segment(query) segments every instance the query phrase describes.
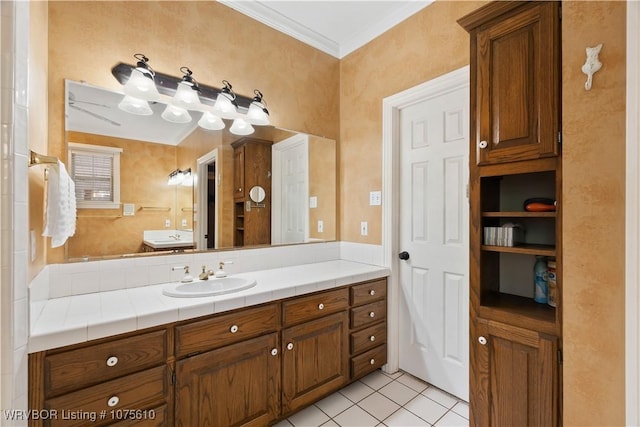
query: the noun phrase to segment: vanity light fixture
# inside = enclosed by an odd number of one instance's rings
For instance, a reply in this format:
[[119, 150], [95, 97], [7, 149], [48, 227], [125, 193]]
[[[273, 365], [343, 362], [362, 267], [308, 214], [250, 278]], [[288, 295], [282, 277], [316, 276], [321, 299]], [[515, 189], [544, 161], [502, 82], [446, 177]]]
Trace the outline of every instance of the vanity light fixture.
[[148, 103], [160, 101], [160, 94], [172, 96], [161, 116], [165, 120], [176, 123], [188, 123], [193, 120], [189, 111], [198, 111], [202, 113], [197, 125], [208, 130], [222, 130], [226, 125], [222, 119], [234, 120], [228, 131], [236, 135], [249, 135], [255, 131], [252, 125], [270, 125], [269, 115], [263, 95], [258, 89], [254, 90], [254, 97], [250, 98], [236, 94], [227, 80], [222, 81], [223, 85], [222, 89], [199, 84], [192, 76], [192, 71], [187, 67], [181, 67], [182, 79], [173, 76], [157, 73], [149, 67], [147, 57], [141, 53], [133, 55], [138, 61], [136, 67], [121, 63], [112, 68], [112, 73], [120, 83], [124, 85], [125, 98], [119, 103], [119, 108], [132, 114], [145, 115], [154, 114]]
[[167, 185], [171, 186], [181, 185], [186, 186], [191, 186], [193, 182], [193, 178], [191, 172], [191, 168], [189, 168], [185, 170], [176, 169], [169, 174]]

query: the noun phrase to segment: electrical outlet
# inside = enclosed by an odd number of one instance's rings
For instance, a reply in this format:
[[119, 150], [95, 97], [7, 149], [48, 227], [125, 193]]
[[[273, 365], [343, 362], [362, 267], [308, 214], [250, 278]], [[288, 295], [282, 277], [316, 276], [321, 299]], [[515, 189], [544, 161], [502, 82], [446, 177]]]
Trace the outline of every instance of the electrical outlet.
[[165, 228], [170, 228], [171, 224], [171, 223], [170, 219], [165, 219]]
[[381, 191], [374, 191], [370, 192], [370, 206], [377, 206], [381, 205]]
[[317, 208], [317, 196], [311, 196], [309, 199], [309, 208]]
[[367, 236], [368, 234], [368, 225], [367, 221], [362, 221], [360, 227], [360, 231], [362, 236]]
[[182, 219], [181, 221], [181, 225], [182, 227], [186, 227], [187, 225], [187, 219]]
[[322, 233], [323, 231], [323, 222], [322, 220], [318, 220], [317, 225], [317, 229], [318, 233]]

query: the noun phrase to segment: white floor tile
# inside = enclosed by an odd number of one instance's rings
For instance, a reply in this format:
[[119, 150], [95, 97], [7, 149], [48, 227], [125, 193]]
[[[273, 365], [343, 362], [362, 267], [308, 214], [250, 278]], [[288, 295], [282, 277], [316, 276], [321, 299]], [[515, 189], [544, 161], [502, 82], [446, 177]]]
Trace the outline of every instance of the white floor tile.
[[329, 417], [324, 413], [316, 406], [312, 405], [289, 417], [288, 420], [290, 422], [296, 427], [317, 427], [329, 420]]
[[357, 406], [353, 406], [344, 412], [335, 417], [334, 419], [340, 426], [345, 427], [368, 427], [377, 426], [380, 422], [361, 408]]
[[453, 412], [449, 411], [434, 425], [437, 427], [468, 427], [469, 423], [468, 420]]
[[469, 419], [469, 404], [465, 402], [458, 402], [452, 409], [454, 412], [463, 417], [467, 419]]
[[353, 402], [343, 395], [339, 393], [335, 393], [316, 403], [316, 406], [320, 408], [320, 409], [330, 417], [334, 417], [340, 413], [344, 411], [354, 404]]
[[273, 426], [271, 427], [292, 427], [292, 424], [287, 420], [283, 420]]
[[377, 390], [381, 388], [393, 380], [385, 375], [379, 370], [377, 370], [372, 373], [361, 379], [360, 381], [372, 388], [372, 389]]
[[322, 423], [322, 427], [340, 427], [335, 421], [331, 420], [329, 420], [329, 421], [323, 424]]
[[357, 381], [340, 390], [340, 393], [346, 397], [353, 402], [356, 403], [363, 399], [375, 391], [360, 381]]
[[432, 424], [442, 417], [446, 413], [448, 409], [434, 401], [422, 395], [418, 395], [417, 397], [405, 405], [404, 408], [410, 411], [421, 418]]
[[401, 407], [399, 405], [383, 395], [379, 393], [374, 393], [358, 403], [359, 406], [379, 420], [383, 420]]
[[430, 427], [431, 425], [426, 421], [420, 418], [411, 412], [401, 407], [397, 412], [393, 413], [391, 416], [384, 420], [384, 424], [389, 427], [408, 427], [421, 426]]
[[426, 389], [422, 394], [448, 408], [449, 409], [453, 407], [458, 401], [456, 398], [446, 393], [435, 387], [431, 386]]
[[415, 390], [410, 388], [403, 384], [397, 381], [393, 381], [385, 386], [379, 390], [379, 392], [400, 405], [404, 405], [405, 404], [417, 396], [419, 392]]
[[384, 375], [388, 376], [393, 379], [396, 379], [404, 375], [404, 372], [399, 370], [394, 373], [387, 373], [381, 370], [381, 371]]
[[397, 381], [409, 387], [418, 392], [421, 392], [427, 389], [428, 385], [427, 383], [409, 374], [406, 373], [398, 378], [397, 377]]

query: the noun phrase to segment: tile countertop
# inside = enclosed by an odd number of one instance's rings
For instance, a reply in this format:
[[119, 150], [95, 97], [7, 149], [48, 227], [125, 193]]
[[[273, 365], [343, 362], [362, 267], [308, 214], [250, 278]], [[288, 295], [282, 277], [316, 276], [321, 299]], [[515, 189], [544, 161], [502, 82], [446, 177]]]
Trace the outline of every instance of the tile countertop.
[[184, 320], [327, 289], [388, 276], [389, 268], [342, 260], [331, 261], [236, 274], [232, 276], [254, 278], [257, 282], [256, 286], [239, 292], [210, 297], [180, 298], [165, 296], [161, 291], [166, 284], [162, 284], [64, 297], [47, 300], [35, 322], [31, 326], [28, 345], [30, 353], [36, 352]]

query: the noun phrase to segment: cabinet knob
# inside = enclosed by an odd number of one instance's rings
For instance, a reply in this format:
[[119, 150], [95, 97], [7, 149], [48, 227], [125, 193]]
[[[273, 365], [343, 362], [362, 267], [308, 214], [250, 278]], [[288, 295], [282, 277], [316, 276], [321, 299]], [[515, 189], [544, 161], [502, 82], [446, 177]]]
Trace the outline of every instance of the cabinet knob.
[[373, 359], [370, 359], [370, 364], [373, 365], [375, 364], [375, 359], [371, 358]]
[[109, 398], [107, 403], [109, 407], [115, 407], [119, 402], [119, 397], [117, 396], [113, 396]]
[[486, 148], [488, 145], [487, 141], [485, 140], [483, 140], [478, 143], [478, 147], [482, 149]]
[[274, 356], [276, 356], [278, 354], [278, 350], [275, 348], [274, 347], [271, 351], [271, 355]]
[[372, 296], [376, 295], [375, 294], [375, 289], [374, 291], [373, 289], [369, 291], [369, 295]]
[[232, 333], [236, 333], [238, 330], [239, 329], [237, 325], [232, 325], [230, 329], [231, 334]]
[[242, 188], [240, 186], [237, 191], [240, 192], [242, 192]]
[[375, 341], [375, 336], [373, 335], [371, 335], [369, 339], [370, 339], [371, 342]]
[[114, 356], [110, 356], [106, 361], [107, 366], [110, 367], [117, 365], [118, 361], [118, 357]]
[[375, 314], [373, 311], [369, 313], [369, 317], [372, 318], [376, 317], [375, 316]]
[[325, 304], [321, 303], [318, 305], [318, 309], [320, 310], [323, 310], [324, 309], [324, 305]]
[[478, 340], [481, 345], [485, 345], [487, 344], [487, 340], [484, 336], [480, 336], [478, 339]]
[[286, 347], [288, 350], [292, 350], [294, 346], [293, 343], [288, 343]]

